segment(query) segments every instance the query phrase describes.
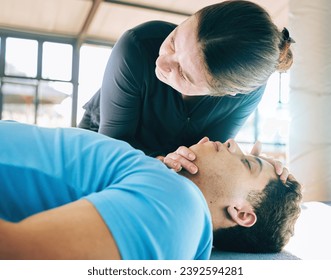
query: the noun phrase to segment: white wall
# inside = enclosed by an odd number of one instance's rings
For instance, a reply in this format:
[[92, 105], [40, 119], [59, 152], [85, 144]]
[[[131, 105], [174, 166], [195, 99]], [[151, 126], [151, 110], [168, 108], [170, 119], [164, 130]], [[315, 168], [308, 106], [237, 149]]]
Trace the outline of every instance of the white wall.
[[290, 8], [289, 29], [291, 35], [296, 42], [293, 46], [294, 52], [294, 64], [291, 71], [290, 90], [290, 112], [291, 120], [289, 144], [289, 166], [292, 173], [304, 186], [304, 200], [331, 201], [331, 34], [329, 22], [331, 18], [331, 0], [290, 0]]

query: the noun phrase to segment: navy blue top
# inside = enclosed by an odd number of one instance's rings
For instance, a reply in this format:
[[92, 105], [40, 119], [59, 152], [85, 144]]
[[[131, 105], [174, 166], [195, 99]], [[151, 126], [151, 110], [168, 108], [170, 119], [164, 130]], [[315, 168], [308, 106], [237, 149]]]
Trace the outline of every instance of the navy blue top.
[[114, 46], [106, 68], [101, 88], [84, 107], [86, 112], [79, 126], [85, 128], [97, 131], [108, 136], [127, 141], [134, 147], [142, 150], [147, 154], [153, 156], [164, 155], [174, 151], [181, 145], [189, 146], [199, 141], [202, 137], [207, 136], [212, 140], [224, 141], [235, 136], [246, 120], [259, 104], [265, 89], [265, 85], [248, 94], [238, 94], [234, 96], [217, 97], [213, 96], [196, 96], [193, 103], [186, 103], [183, 99], [181, 93], [158, 80], [155, 74], [155, 64], [161, 44], [176, 26], [170, 23], [158, 21], [152, 21], [140, 25], [124, 33]]

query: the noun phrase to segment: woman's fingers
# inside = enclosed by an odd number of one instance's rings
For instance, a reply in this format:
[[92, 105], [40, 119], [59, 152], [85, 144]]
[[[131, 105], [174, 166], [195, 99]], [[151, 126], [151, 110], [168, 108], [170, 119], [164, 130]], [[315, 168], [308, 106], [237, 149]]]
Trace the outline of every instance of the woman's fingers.
[[197, 174], [198, 170], [197, 166], [192, 162], [196, 157], [194, 153], [188, 148], [184, 146], [180, 146], [175, 152], [171, 153], [170, 153], [165, 157], [163, 161], [168, 167], [173, 169], [177, 172], [179, 172], [183, 168], [185, 169], [192, 174]]
[[284, 183], [286, 182], [290, 174], [288, 169], [284, 166], [282, 162], [276, 159], [262, 156], [260, 156], [260, 157], [268, 162], [274, 166], [276, 173], [276, 174], [280, 176], [280, 180]]
[[259, 141], [257, 141], [254, 145], [251, 151], [251, 154], [255, 156], [259, 156], [261, 154], [262, 148], [262, 143]]
[[258, 156], [262, 158], [267, 161], [274, 166], [276, 173], [276, 174], [280, 176], [280, 180], [284, 183], [286, 182], [288, 177], [289, 177], [289, 171], [282, 163], [282, 162], [273, 158], [262, 156], [260, 155], [262, 151], [262, 143], [259, 141], [257, 141], [254, 145], [251, 151], [251, 154], [255, 156]]

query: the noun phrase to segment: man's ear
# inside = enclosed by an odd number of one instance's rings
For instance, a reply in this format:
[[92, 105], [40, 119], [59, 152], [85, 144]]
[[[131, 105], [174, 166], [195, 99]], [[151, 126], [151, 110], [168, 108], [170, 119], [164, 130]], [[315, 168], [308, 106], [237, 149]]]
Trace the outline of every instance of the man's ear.
[[229, 206], [227, 207], [227, 211], [232, 220], [239, 225], [245, 227], [250, 227], [254, 225], [257, 219], [256, 215], [251, 206], [245, 205], [247, 206]]

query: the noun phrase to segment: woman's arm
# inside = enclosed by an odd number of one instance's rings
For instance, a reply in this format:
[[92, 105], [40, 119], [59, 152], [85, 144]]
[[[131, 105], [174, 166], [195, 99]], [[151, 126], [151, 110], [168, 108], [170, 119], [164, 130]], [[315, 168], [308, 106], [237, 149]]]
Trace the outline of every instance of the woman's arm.
[[92, 204], [86, 200], [80, 200], [75, 202], [34, 215], [17, 223], [12, 223], [0, 220], [0, 259], [121, 259], [119, 251], [113, 238], [109, 230], [99, 214]]
[[116, 44], [113, 49], [105, 71], [101, 89], [100, 102], [100, 123], [99, 132], [108, 136], [119, 139], [125, 140], [129, 142], [133, 139], [136, 132], [142, 107], [141, 92], [143, 85], [143, 76], [144, 62], [139, 48], [132, 33], [134, 31], [127, 31]]

